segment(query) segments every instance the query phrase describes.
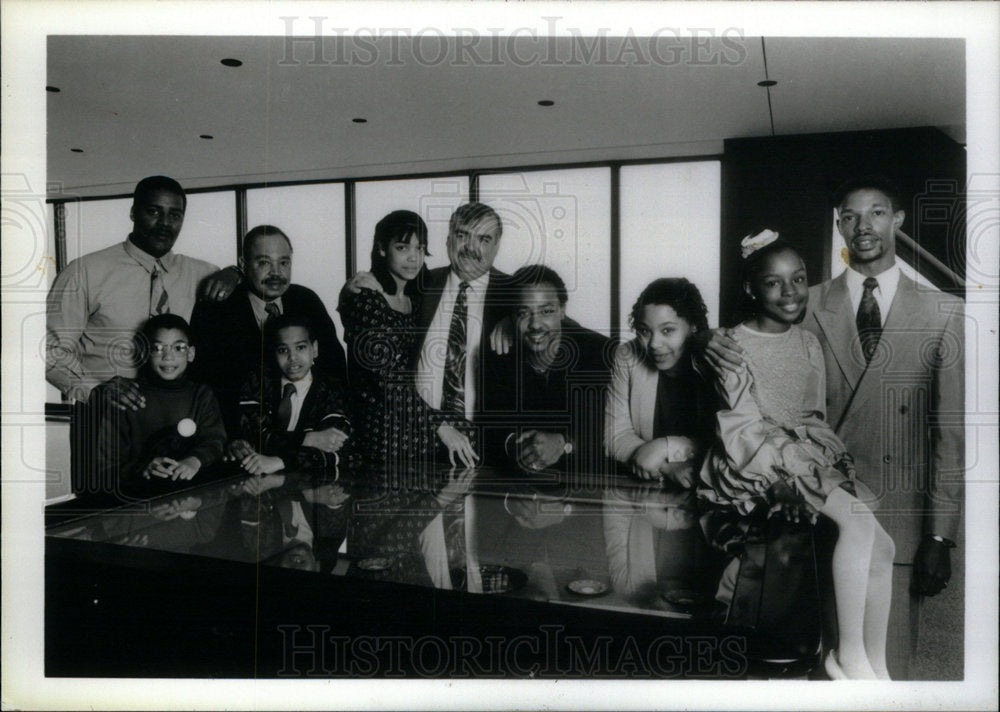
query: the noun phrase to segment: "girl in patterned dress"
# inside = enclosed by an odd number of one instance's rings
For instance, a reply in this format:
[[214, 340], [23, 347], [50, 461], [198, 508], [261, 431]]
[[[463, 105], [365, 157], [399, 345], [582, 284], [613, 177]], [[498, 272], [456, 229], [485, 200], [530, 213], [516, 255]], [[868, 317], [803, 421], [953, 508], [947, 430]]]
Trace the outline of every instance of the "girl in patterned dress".
[[369, 462], [398, 472], [412, 469], [424, 459], [433, 443], [427, 409], [413, 387], [409, 367], [418, 333], [414, 320], [419, 308], [415, 279], [425, 268], [428, 239], [427, 226], [419, 215], [411, 211], [397, 210], [387, 215], [376, 225], [371, 256], [371, 271], [382, 287], [382, 293], [367, 288], [355, 293], [344, 290], [338, 309], [344, 324], [354, 421], [360, 425], [357, 434], [358, 448]]
[[742, 346], [745, 365], [740, 371], [719, 374], [716, 385], [725, 405], [717, 415], [718, 438], [702, 470], [703, 494], [715, 503], [731, 505], [746, 514], [762, 504], [797, 518], [797, 510], [804, 509], [814, 518], [821, 513], [835, 522], [840, 533], [832, 559], [839, 640], [838, 649], [830, 651], [824, 664], [832, 679], [889, 679], [884, 659], [891, 591], [893, 543], [859, 496], [860, 484], [855, 479], [852, 459], [825, 419], [825, 372], [822, 352], [817, 337], [798, 326], [805, 316], [808, 294], [805, 267], [798, 253], [775, 233], [767, 231], [743, 241], [744, 290], [750, 305], [751, 316], [733, 330], [733, 338]]

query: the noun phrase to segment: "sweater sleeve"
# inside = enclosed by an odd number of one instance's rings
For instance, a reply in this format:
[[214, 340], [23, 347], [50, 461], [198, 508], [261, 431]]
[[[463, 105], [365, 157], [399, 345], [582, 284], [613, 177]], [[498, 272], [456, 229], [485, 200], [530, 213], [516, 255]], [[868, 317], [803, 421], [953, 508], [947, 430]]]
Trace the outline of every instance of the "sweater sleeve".
[[214, 465], [221, 460], [226, 439], [226, 434], [217, 400], [209, 387], [202, 385], [198, 385], [195, 395], [195, 413], [198, 437], [189, 452], [189, 456], [197, 457], [203, 467]]
[[616, 352], [612, 369], [611, 383], [606, 403], [605, 422], [605, 449], [609, 456], [622, 463], [628, 463], [635, 451], [645, 442], [634, 429], [631, 416], [630, 402], [631, 382], [631, 370], [636, 357], [630, 342], [620, 345]]

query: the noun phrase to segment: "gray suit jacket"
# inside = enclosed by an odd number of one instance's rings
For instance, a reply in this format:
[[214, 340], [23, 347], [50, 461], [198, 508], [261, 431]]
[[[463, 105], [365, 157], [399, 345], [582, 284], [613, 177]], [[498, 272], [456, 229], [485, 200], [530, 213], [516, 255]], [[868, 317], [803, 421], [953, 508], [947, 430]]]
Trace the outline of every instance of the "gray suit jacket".
[[877, 501], [870, 504], [896, 545], [896, 562], [911, 563], [920, 540], [926, 534], [936, 534], [954, 540], [960, 523], [964, 476], [964, 304], [959, 298], [920, 286], [902, 274], [876, 352], [866, 369], [844, 274], [836, 278], [810, 288], [809, 307], [803, 326], [817, 335], [824, 350], [827, 380], [827, 419], [855, 457], [858, 478], [872, 490]]

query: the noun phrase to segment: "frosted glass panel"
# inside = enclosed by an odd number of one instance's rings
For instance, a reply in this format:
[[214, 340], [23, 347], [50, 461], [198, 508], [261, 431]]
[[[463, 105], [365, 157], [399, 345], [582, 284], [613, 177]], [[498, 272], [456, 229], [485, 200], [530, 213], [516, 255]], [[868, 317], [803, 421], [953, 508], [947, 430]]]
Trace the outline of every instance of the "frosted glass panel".
[[628, 330], [628, 314], [643, 288], [658, 277], [686, 277], [698, 287], [708, 307], [710, 326], [718, 323], [720, 267], [721, 164], [716, 161], [625, 166], [621, 170], [621, 253], [620, 300], [623, 332]]
[[496, 209], [504, 224], [501, 246], [496, 262], [497, 268], [509, 273], [528, 264], [542, 263], [554, 269], [566, 283], [568, 294], [567, 314], [585, 326], [610, 335], [610, 235], [611, 231], [610, 168], [589, 168], [486, 175], [480, 177], [479, 186], [480, 200]]
[[345, 265], [346, 241], [344, 187], [342, 183], [330, 183], [247, 190], [247, 223], [248, 229], [260, 224], [276, 225], [289, 236], [293, 246], [292, 278], [295, 283], [308, 287], [318, 294], [337, 325], [338, 335], [342, 340], [343, 330], [336, 311], [339, 292], [347, 277]]
[[455, 176], [402, 180], [357, 182], [355, 189], [357, 245], [356, 257], [358, 270], [369, 270], [375, 224], [383, 217], [394, 210], [410, 210], [419, 214], [427, 222], [429, 233], [429, 251], [432, 255], [427, 262], [430, 268], [448, 265], [446, 242], [449, 218], [458, 206], [468, 201], [469, 189], [468, 179], [464, 176]]
[[[81, 256], [124, 241], [132, 230], [132, 224], [129, 215], [132, 202], [131, 198], [91, 201], [71, 202], [65, 203], [66, 233], [66, 259], [67, 263]], [[183, 230], [177, 244], [179, 244], [184, 235]]]
[[[220, 267], [233, 264], [236, 258], [235, 213], [235, 199], [233, 191], [215, 193], [203, 193], [188, 195], [184, 223], [174, 248], [174, 252], [205, 260]], [[131, 198], [87, 201], [66, 204], [66, 256], [68, 262], [81, 256], [124, 241], [132, 230], [132, 223], [130, 219]]]

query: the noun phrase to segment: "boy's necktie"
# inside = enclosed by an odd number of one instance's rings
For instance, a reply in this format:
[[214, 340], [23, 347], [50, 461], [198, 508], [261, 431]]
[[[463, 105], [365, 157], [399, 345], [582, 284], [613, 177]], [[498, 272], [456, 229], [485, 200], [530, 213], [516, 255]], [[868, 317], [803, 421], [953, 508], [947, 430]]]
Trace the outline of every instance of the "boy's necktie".
[[159, 260], [157, 258], [151, 273], [150, 288], [149, 317], [155, 316], [160, 314], [169, 313], [168, 296], [163, 284], [162, 272], [166, 271]]
[[465, 388], [467, 317], [467, 296], [468, 282], [463, 281], [460, 285], [451, 319], [447, 344], [447, 352], [444, 371], [441, 410], [465, 418]]
[[292, 396], [297, 392], [296, 387], [293, 383], [288, 383], [283, 387], [282, 397], [277, 410], [278, 427], [282, 431], [287, 431], [290, 425], [292, 410]]
[[857, 329], [861, 340], [861, 344], [866, 363], [870, 361], [879, 341], [882, 328], [880, 309], [874, 295], [874, 289], [878, 287], [877, 279], [869, 277], [864, 280], [863, 286], [864, 290], [856, 318]]

